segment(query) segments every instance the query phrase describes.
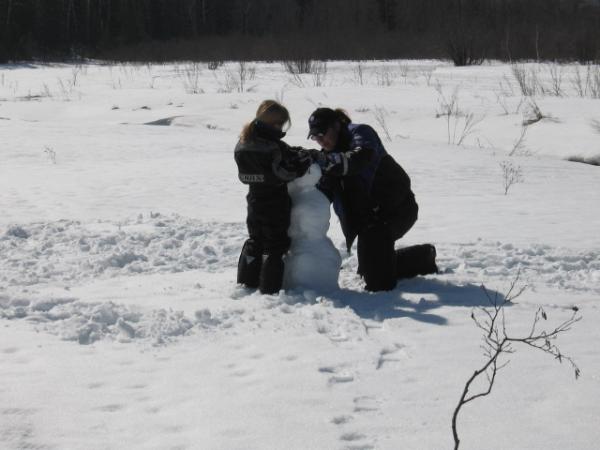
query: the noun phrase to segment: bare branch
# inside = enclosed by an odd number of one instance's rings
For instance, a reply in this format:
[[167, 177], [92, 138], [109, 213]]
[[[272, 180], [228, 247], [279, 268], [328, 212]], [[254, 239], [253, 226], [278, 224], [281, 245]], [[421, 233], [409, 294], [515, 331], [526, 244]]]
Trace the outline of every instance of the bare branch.
[[[501, 297], [497, 291], [493, 297], [488, 290], [482, 284], [482, 290], [490, 306], [478, 308], [473, 310], [471, 317], [477, 327], [483, 331], [481, 346], [485, 360], [481, 368], [475, 370], [465, 384], [462, 394], [454, 411], [452, 421], [452, 428], [455, 445], [455, 450], [459, 449], [460, 441], [457, 429], [457, 421], [460, 410], [465, 405], [475, 400], [489, 395], [492, 391], [496, 381], [498, 372], [509, 364], [510, 360], [500, 362], [501, 357], [515, 352], [514, 344], [522, 344], [531, 348], [539, 350], [552, 356], [561, 363], [566, 360], [574, 370], [576, 379], [580, 378], [581, 372], [574, 359], [562, 353], [555, 342], [559, 335], [570, 330], [573, 325], [580, 320], [579, 310], [576, 306], [571, 308], [573, 312], [571, 317], [549, 331], [537, 329], [542, 320], [546, 321], [548, 317], [544, 309], [540, 306], [535, 312], [529, 334], [523, 337], [515, 337], [507, 333], [505, 307], [521, 296], [528, 286], [519, 284], [521, 273], [520, 269], [512, 281], [506, 294]], [[472, 384], [485, 374], [486, 386], [478, 392], [470, 392]], [[485, 318], [480, 319], [478, 314]]]

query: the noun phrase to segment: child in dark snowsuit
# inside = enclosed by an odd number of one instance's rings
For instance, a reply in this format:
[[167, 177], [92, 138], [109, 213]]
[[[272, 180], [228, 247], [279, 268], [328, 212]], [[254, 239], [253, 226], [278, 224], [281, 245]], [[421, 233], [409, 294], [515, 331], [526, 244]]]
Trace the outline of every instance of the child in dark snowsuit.
[[239, 173], [239, 178], [242, 183], [249, 185], [247, 220], [247, 225], [249, 236], [242, 249], [238, 265], [237, 282], [251, 288], [258, 288], [262, 294], [275, 294], [282, 288], [284, 268], [283, 256], [289, 249], [290, 239], [287, 233], [290, 223], [291, 202], [287, 188], [287, 183], [305, 174], [312, 162], [310, 154], [302, 149], [291, 147], [281, 140], [285, 135], [283, 127], [290, 124], [290, 117], [286, 108], [275, 101], [266, 100], [259, 107], [255, 119], [244, 127], [234, 153]]

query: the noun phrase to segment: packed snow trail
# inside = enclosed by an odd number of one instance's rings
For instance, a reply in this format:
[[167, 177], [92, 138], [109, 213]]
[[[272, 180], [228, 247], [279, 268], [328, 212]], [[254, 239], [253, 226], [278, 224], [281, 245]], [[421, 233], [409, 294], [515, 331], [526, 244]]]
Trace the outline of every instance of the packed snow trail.
[[[118, 222], [100, 221], [85, 223], [67, 220], [45, 223], [16, 224], [8, 228], [0, 238], [0, 284], [6, 289], [47, 284], [61, 284], [66, 287], [83, 283], [87, 280], [139, 274], [174, 273], [195, 270], [217, 272], [236, 266], [240, 248], [244, 241], [245, 225], [241, 223], [222, 223], [206, 222], [178, 216], [154, 213]], [[447, 274], [475, 279], [497, 278], [501, 280], [512, 277], [520, 267], [525, 277], [548, 286], [567, 290], [600, 293], [600, 250], [578, 250], [535, 244], [524, 247], [508, 242], [493, 242], [480, 239], [468, 243], [437, 243], [441, 270]], [[342, 254], [346, 255], [345, 272], [355, 273], [356, 255], [349, 257], [343, 249]], [[321, 243], [321, 252], [338, 251]], [[338, 241], [338, 248], [343, 248], [343, 241]]]

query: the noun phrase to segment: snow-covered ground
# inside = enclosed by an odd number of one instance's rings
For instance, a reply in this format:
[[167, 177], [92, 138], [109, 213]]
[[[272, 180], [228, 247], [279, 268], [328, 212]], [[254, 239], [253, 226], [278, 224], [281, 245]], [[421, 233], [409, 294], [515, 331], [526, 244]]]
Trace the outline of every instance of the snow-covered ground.
[[[583, 376], [576, 382], [571, 367], [533, 350], [520, 347], [499, 375], [492, 395], [466, 405], [458, 420], [464, 449], [597, 449], [600, 436], [600, 167], [566, 161], [568, 157], [594, 158], [600, 156], [600, 100], [576, 96], [575, 66], [563, 66], [562, 96], [538, 95], [534, 100], [545, 118], [530, 126], [517, 149], [523, 121], [533, 118], [535, 105], [521, 96], [510, 67], [498, 64], [459, 69], [438, 61], [363, 62], [361, 79], [357, 63], [330, 63], [324, 82], [306, 74], [296, 81], [277, 64], [250, 64], [257, 73], [245, 82], [249, 92], [237, 92], [238, 64], [230, 63], [213, 72], [202, 65], [127, 66], [89, 65], [0, 66], [0, 449], [452, 449], [451, 417], [467, 379], [483, 362], [481, 334], [470, 319], [472, 308], [487, 305], [481, 286], [504, 294], [519, 271], [528, 288], [507, 311], [507, 326], [515, 335], [527, 334], [539, 305], [548, 313], [547, 330], [569, 318], [575, 305], [584, 319], [558, 339], [562, 352], [576, 359]], [[356, 256], [343, 253], [340, 289], [326, 296], [312, 291], [263, 296], [235, 286], [236, 261], [245, 236], [245, 188], [238, 182], [232, 154], [239, 130], [264, 98], [279, 98], [291, 109], [293, 123], [287, 142], [308, 147], [306, 118], [319, 105], [345, 108], [355, 122], [371, 123], [385, 139], [387, 149], [411, 174], [421, 216], [401, 244], [429, 242], [436, 244], [441, 274], [402, 282], [390, 293], [366, 294], [356, 273]], [[521, 181], [505, 190], [502, 164], [520, 174]], [[334, 218], [329, 233], [337, 248], [344, 248], [339, 225]], [[550, 67], [529, 65], [550, 90]], [[460, 115], [442, 115], [454, 95]], [[469, 115], [476, 124], [457, 146]]]

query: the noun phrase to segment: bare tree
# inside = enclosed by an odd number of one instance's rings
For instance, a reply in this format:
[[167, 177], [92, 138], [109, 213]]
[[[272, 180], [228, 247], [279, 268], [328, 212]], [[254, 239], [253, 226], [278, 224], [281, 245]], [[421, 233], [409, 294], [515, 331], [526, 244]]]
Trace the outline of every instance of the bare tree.
[[[500, 370], [508, 364], [511, 360], [501, 361], [503, 357], [515, 353], [515, 345], [520, 345], [541, 351], [552, 356], [561, 363], [567, 361], [573, 368], [576, 380], [580, 377], [581, 373], [580, 369], [572, 358], [563, 354], [556, 343], [557, 338], [562, 334], [570, 330], [573, 325], [581, 319], [578, 308], [573, 306], [571, 316], [553, 328], [547, 329], [540, 329], [540, 323], [547, 320], [548, 316], [543, 307], [539, 307], [536, 312], [529, 332], [521, 336], [515, 336], [508, 332], [506, 322], [505, 307], [512, 304], [525, 290], [527, 286], [517, 287], [520, 276], [519, 270], [505, 297], [497, 294], [491, 295], [485, 286], [481, 286], [489, 304], [489, 307], [482, 307], [472, 312], [471, 317], [475, 324], [483, 333], [483, 346], [485, 361], [481, 367], [474, 371], [465, 384], [463, 391], [452, 416], [452, 428], [455, 450], [459, 449], [460, 441], [457, 424], [459, 413], [465, 405], [477, 399], [487, 396], [491, 393]], [[486, 385], [483, 389], [477, 392], [471, 392], [472, 383], [483, 378]]]

